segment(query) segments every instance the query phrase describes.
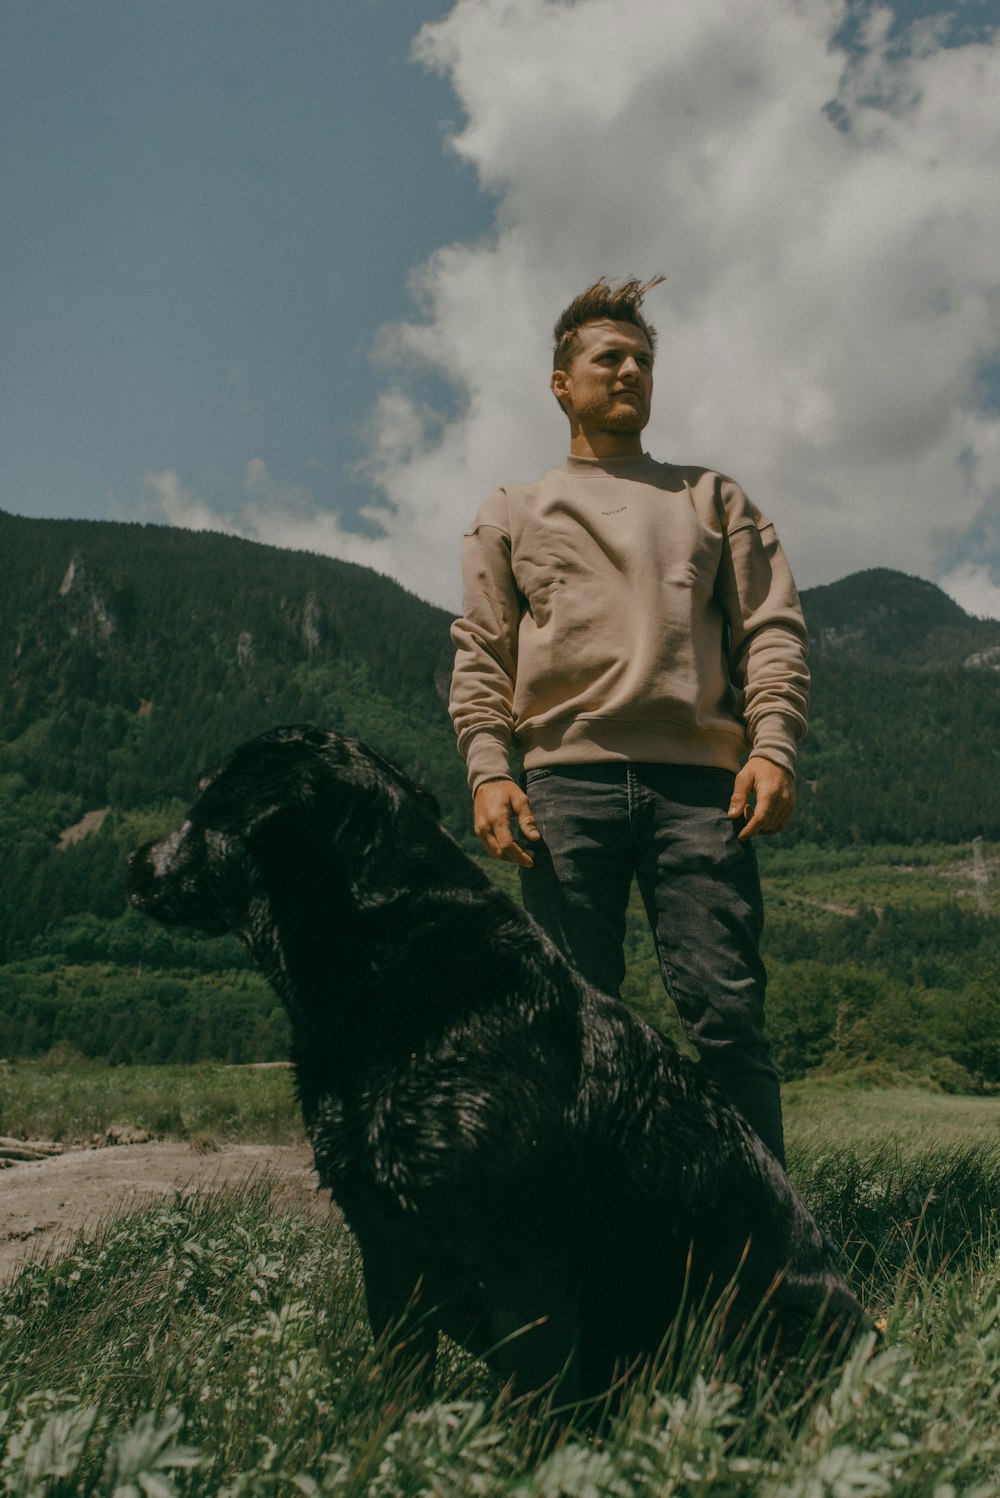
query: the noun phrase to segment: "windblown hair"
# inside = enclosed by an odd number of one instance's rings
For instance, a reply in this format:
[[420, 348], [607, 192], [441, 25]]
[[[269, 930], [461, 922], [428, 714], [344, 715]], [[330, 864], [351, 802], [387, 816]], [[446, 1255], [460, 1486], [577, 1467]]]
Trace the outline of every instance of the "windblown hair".
[[576, 296], [559, 317], [553, 331], [554, 344], [553, 369], [567, 370], [574, 355], [580, 327], [589, 322], [605, 319], [630, 323], [644, 331], [655, 356], [656, 330], [642, 315], [641, 304], [646, 293], [665, 279], [662, 274], [640, 284], [637, 278], [631, 278], [612, 288], [604, 276]]

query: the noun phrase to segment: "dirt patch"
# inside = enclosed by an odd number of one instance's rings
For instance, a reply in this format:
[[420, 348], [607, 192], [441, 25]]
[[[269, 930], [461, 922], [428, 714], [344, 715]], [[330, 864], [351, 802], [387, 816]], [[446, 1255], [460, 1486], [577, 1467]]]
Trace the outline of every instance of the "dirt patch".
[[61, 1249], [82, 1229], [92, 1233], [101, 1221], [145, 1198], [168, 1196], [178, 1189], [211, 1188], [236, 1183], [263, 1169], [273, 1174], [290, 1197], [323, 1213], [335, 1214], [326, 1193], [319, 1194], [308, 1146], [239, 1145], [208, 1153], [198, 1152], [191, 1144], [166, 1141], [100, 1149], [72, 1149], [45, 1159], [16, 1164], [0, 1172], [0, 1282], [15, 1274], [23, 1263]]
[[63, 830], [59, 837], [59, 845], [62, 850], [81, 841], [101, 828], [110, 810], [109, 806], [87, 812], [78, 823]]
[[791, 891], [784, 891], [783, 894], [786, 899], [835, 914], [856, 918], [858, 914], [857, 908], [832, 901], [824, 901]]

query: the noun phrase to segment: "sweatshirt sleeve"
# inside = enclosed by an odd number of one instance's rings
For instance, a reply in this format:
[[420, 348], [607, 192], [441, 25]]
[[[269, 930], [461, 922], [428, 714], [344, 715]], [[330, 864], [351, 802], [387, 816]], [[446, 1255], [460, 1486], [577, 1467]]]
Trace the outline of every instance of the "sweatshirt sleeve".
[[723, 479], [722, 490], [726, 533], [716, 590], [728, 623], [730, 674], [741, 695], [751, 751], [793, 772], [798, 741], [806, 731], [809, 699], [808, 636], [794, 580], [772, 524], [760, 514], [736, 484]]
[[467, 763], [469, 785], [473, 793], [484, 780], [510, 776], [509, 756], [513, 735], [513, 699], [522, 601], [513, 576], [505, 490], [498, 491], [484, 506], [462, 543], [463, 615], [452, 625], [451, 636], [456, 652], [448, 707], [458, 738], [458, 746]]

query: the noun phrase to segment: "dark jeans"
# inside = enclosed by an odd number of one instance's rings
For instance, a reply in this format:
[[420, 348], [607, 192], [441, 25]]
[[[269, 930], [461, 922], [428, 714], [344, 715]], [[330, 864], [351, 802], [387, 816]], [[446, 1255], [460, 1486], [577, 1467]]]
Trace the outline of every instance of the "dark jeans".
[[617, 998], [624, 975], [625, 912], [633, 876], [637, 881], [654, 937], [664, 983], [707, 1072], [782, 1163], [784, 1158], [779, 1084], [764, 1032], [765, 973], [758, 951], [764, 913], [755, 853], [751, 843], [740, 843], [727, 814], [734, 778], [730, 772], [697, 766], [606, 762], [527, 771], [524, 782], [543, 840], [533, 846], [534, 867], [521, 873], [525, 907], [591, 984]]

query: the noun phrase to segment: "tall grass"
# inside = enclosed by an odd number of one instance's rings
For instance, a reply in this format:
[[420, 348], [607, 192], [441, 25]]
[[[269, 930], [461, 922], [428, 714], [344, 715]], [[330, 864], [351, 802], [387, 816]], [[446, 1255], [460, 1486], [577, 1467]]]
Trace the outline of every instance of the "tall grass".
[[454, 1348], [445, 1353], [433, 1402], [421, 1406], [372, 1348], [362, 1315], [357, 1262], [350, 1237], [285, 1201], [268, 1179], [133, 1210], [53, 1262], [28, 1266], [0, 1298], [0, 1492], [19, 1496], [220, 1494], [225, 1498], [270, 1494], [407, 1495], [511, 1495], [516, 1498], [625, 1498], [641, 1495], [788, 1498], [994, 1498], [999, 1491], [1000, 1282], [994, 1209], [1000, 1184], [1000, 1158], [949, 1149], [913, 1163], [877, 1148], [864, 1153], [801, 1151], [796, 1167], [807, 1198], [828, 1232], [847, 1240], [853, 1283], [888, 1328], [881, 1346], [862, 1341], [841, 1368], [807, 1380], [723, 1355], [708, 1332], [669, 1375], [642, 1381], [599, 1438], [573, 1427], [555, 1437], [548, 1422], [509, 1404], [490, 1373]]
[[[147, 1131], [152, 1136], [184, 1140], [203, 1137], [219, 1143], [297, 1143], [304, 1137], [290, 1069], [278, 1067], [233, 1066], [215, 1063], [115, 1067], [79, 1060], [72, 1062], [25, 1061], [0, 1065], [0, 1134], [52, 1139], [67, 1143], [86, 1142], [117, 1124]], [[800, 1148], [822, 1153], [828, 1140], [865, 1152], [876, 1136], [891, 1143], [908, 1158], [925, 1150], [977, 1141], [989, 1149], [1000, 1140], [1000, 1097], [945, 1096], [926, 1087], [873, 1085], [863, 1072], [792, 1082], [783, 1089], [790, 1156], [794, 1161]]]
[[802, 1149], [810, 1156], [824, 1154], [834, 1140], [837, 1148], [866, 1153], [879, 1142], [898, 1152], [905, 1161], [946, 1147], [995, 1149], [1000, 1142], [1000, 1097], [948, 1096], [930, 1087], [905, 1082], [889, 1085], [868, 1067], [856, 1071], [786, 1083], [782, 1090], [790, 1160], [795, 1160]]
[[0, 1078], [0, 1133], [20, 1138], [46, 1138], [70, 1144], [103, 1137], [115, 1124], [145, 1131], [153, 1138], [198, 1139], [221, 1145], [231, 1142], [286, 1144], [301, 1142], [304, 1137], [291, 1071], [283, 1067], [230, 1066], [218, 1064], [112, 1067], [85, 1062], [57, 1065], [40, 1062], [21, 1062], [9, 1065]]

